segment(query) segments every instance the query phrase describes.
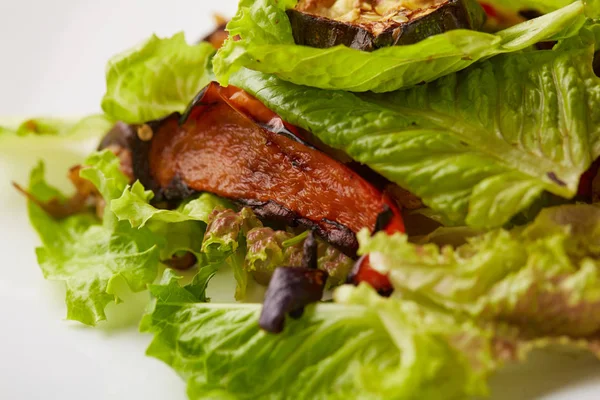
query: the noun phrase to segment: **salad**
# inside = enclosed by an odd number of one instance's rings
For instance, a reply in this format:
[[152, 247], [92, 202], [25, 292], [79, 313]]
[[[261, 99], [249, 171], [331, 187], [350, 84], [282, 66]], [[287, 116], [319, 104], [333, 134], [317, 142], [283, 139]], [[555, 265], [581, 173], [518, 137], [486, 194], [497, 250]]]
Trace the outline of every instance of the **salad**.
[[[51, 149], [67, 141], [92, 141], [96, 150], [66, 172], [73, 192], [61, 192], [46, 181], [44, 163], [31, 170], [29, 182], [14, 183], [27, 200], [29, 217], [43, 244], [35, 252], [44, 277], [66, 284], [66, 318], [93, 326], [107, 319], [106, 305], [122, 301], [121, 285], [134, 292], [148, 291], [151, 299], [139, 330], [154, 337], [146, 353], [169, 364], [185, 381], [190, 399], [462, 399], [488, 395], [488, 378], [505, 365], [524, 361], [533, 349], [562, 345], [600, 356], [600, 63], [600, 1], [485, 0], [243, 0], [231, 21], [219, 20], [213, 33], [190, 45], [182, 34], [149, 40], [112, 58], [107, 65], [103, 113], [74, 121], [43, 118], [0, 127], [0, 140], [35, 140]], [[236, 286], [229, 302], [213, 302], [206, 293], [216, 273], [230, 275]]]

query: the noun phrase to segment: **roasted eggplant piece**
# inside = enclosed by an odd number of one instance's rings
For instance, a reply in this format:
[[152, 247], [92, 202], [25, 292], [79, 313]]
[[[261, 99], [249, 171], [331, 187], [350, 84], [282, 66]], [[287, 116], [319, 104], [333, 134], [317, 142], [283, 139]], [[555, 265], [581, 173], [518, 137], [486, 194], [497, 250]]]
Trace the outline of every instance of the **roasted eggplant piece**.
[[[210, 192], [252, 208], [259, 217], [310, 229], [351, 257], [355, 257], [357, 248], [356, 233], [363, 228], [374, 230], [379, 213], [392, 209], [397, 210], [391, 199], [351, 169], [300, 139], [296, 128], [288, 124], [246, 92], [232, 86], [224, 87], [212, 82], [197, 97], [183, 115], [175, 113], [163, 119], [138, 126], [115, 129], [103, 140], [101, 148], [127, 147], [119, 152], [130, 155], [133, 174], [145, 187], [154, 191], [157, 201], [179, 201], [201, 191]], [[396, 210], [394, 220], [397, 225], [402, 225], [400, 213]]]
[[322, 298], [328, 276], [327, 271], [317, 270], [317, 244], [313, 232], [310, 232], [304, 243], [302, 261], [300, 266], [279, 267], [275, 270], [264, 298], [264, 302], [259, 321], [261, 328], [270, 333], [279, 333], [283, 331], [286, 314], [295, 319], [301, 317], [304, 311], [304, 307], [312, 303], [319, 302]]
[[300, 0], [294, 9], [287, 10], [296, 44], [320, 48], [325, 48], [341, 45], [365, 51], [372, 51], [383, 47], [416, 43], [430, 36], [456, 29], [468, 29], [479, 30], [485, 22], [486, 15], [483, 9], [476, 0], [325, 0]]

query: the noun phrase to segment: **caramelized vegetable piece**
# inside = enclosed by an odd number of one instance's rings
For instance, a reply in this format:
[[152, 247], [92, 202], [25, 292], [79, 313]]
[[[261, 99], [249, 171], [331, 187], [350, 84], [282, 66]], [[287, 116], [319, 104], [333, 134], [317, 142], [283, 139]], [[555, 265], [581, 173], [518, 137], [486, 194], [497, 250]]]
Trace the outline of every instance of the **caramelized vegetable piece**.
[[326, 271], [309, 269], [304, 267], [279, 267], [275, 271], [269, 285], [266, 295], [259, 322], [261, 328], [271, 333], [279, 333], [283, 331], [285, 321], [285, 317], [288, 313], [293, 317], [299, 317], [306, 305], [320, 301], [322, 297], [327, 275]]
[[500, 30], [505, 29], [527, 20], [526, 18], [515, 11], [506, 9], [501, 7], [496, 4], [493, 5], [489, 3], [480, 1], [480, 4], [484, 10], [487, 16], [482, 30], [489, 32], [496, 32]]
[[197, 259], [195, 255], [190, 252], [186, 252], [182, 255], [175, 255], [171, 258], [167, 260], [162, 260], [162, 262], [171, 268], [179, 270], [186, 270], [191, 268], [197, 263]]
[[485, 20], [485, 12], [476, 0], [400, 0], [392, 1], [370, 0], [300, 0], [295, 8], [287, 11], [296, 44], [320, 48], [325, 48], [342, 45], [361, 50], [370, 51], [383, 47], [416, 43], [430, 36], [456, 29], [480, 29]]
[[220, 49], [228, 36], [228, 32], [225, 30], [228, 22], [227, 19], [219, 15], [215, 15], [214, 18], [215, 18], [216, 28], [209, 34], [200, 40], [200, 42], [207, 42], [211, 44], [215, 49]]
[[293, 318], [299, 318], [303, 313], [305, 306], [321, 300], [328, 276], [327, 272], [317, 269], [317, 243], [312, 231], [304, 241], [302, 265], [298, 267], [280, 267], [276, 269], [270, 282], [265, 298], [259, 321], [260, 327], [270, 333], [279, 333], [283, 331], [286, 314]]
[[[370, 285], [382, 296], [389, 296], [393, 293], [394, 289], [387, 275], [380, 273], [371, 266], [369, 256], [365, 255], [358, 260], [348, 278], [348, 283], [357, 285], [362, 282], [366, 282]], [[400, 211], [396, 208], [390, 208], [387, 212], [381, 213], [378, 217], [375, 229], [373, 234], [383, 231], [390, 235], [400, 232], [406, 231], [399, 215]]]
[[80, 177], [80, 173], [82, 166], [78, 165], [71, 168], [68, 173], [68, 177], [76, 190], [72, 197], [66, 199], [52, 198], [47, 201], [42, 201], [13, 181], [13, 185], [17, 190], [55, 219], [62, 219], [80, 213], [87, 207], [94, 206], [99, 217], [103, 216], [103, 210], [105, 205], [95, 186], [89, 181]]
[[355, 234], [362, 228], [374, 229], [378, 215], [389, 207], [390, 200], [351, 169], [297, 138], [295, 128], [283, 122], [279, 117], [250, 95], [232, 86], [225, 88], [213, 82], [199, 94], [184, 115], [174, 114], [162, 120], [135, 127], [137, 135], [132, 135], [131, 130], [123, 130], [127, 137], [105, 138], [103, 146], [127, 146], [131, 155], [134, 174], [145, 186], [155, 192], [158, 199], [181, 200], [196, 192], [207, 191], [251, 207], [259, 217], [278, 220], [290, 225], [301, 225], [311, 229], [351, 257], [355, 256], [357, 245]]
[[597, 159], [590, 167], [581, 177], [579, 182], [578, 195], [582, 200], [587, 202], [594, 203], [600, 201], [600, 159]]

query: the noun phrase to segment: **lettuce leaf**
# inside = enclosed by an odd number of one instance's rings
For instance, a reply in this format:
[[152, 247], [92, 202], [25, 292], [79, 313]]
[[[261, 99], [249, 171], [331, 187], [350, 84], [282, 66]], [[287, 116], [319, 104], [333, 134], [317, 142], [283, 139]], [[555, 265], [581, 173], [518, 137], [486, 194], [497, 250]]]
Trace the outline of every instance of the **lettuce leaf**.
[[237, 14], [227, 26], [231, 37], [219, 51], [213, 60], [215, 73], [220, 84], [228, 84], [231, 74], [243, 67], [276, 75], [282, 79], [296, 84], [328, 89], [338, 89], [356, 92], [372, 91], [377, 92], [387, 92], [434, 80], [445, 75], [461, 70], [478, 61], [495, 55], [523, 50], [538, 42], [558, 39], [575, 35], [586, 20], [583, 1], [578, 1], [552, 13], [493, 34], [469, 30], [456, 30], [437, 35], [412, 45], [383, 48], [372, 52], [365, 52], [341, 46], [325, 49], [295, 45], [286, 10], [295, 6], [297, 0], [241, 0]]
[[[120, 198], [111, 201], [111, 209], [120, 221], [128, 221], [133, 228], [147, 227], [153, 232], [165, 239], [164, 244], [161, 248], [161, 260], [165, 260], [182, 251], [191, 252], [196, 256], [199, 266], [228, 264], [232, 269], [237, 283], [235, 299], [244, 299], [250, 273], [261, 282], [266, 284], [275, 268], [284, 265], [301, 265], [303, 234], [297, 236], [289, 232], [265, 227], [249, 208], [244, 208], [238, 212], [229, 201], [208, 193], [202, 193], [198, 197], [184, 201], [174, 210], [159, 209], [150, 204], [154, 193], [145, 190], [141, 182], [136, 182], [131, 186], [126, 188]], [[343, 281], [353, 264], [352, 260], [331, 246], [319, 241], [318, 266], [331, 274], [330, 285], [337, 285]], [[288, 240], [298, 240], [293, 244], [283, 243]]]
[[[517, 12], [524, 10], [535, 10], [543, 13], [547, 13], [555, 11], [568, 5], [575, 2], [575, 0], [486, 0], [484, 2], [493, 6], [497, 6], [507, 10], [513, 10]], [[583, 2], [586, 9], [586, 14], [591, 18], [597, 18], [600, 11], [600, 2], [597, 0], [588, 0]]]
[[39, 118], [32, 118], [25, 120], [21, 118], [0, 118], [0, 168], [4, 174], [3, 178], [7, 186], [4, 190], [10, 190], [10, 181], [26, 182], [29, 178], [29, 173], [37, 164], [39, 160], [43, 160], [52, 166], [47, 173], [51, 181], [58, 185], [61, 189], [70, 190], [72, 186], [66, 178], [66, 172], [72, 165], [81, 163], [97, 146], [99, 138], [111, 128], [111, 122], [102, 115], [90, 115], [79, 119]]
[[109, 131], [112, 125], [111, 121], [106, 116], [100, 115], [92, 115], [79, 119], [43, 118], [33, 118], [21, 122], [11, 121], [0, 121], [0, 139], [5, 135], [24, 137], [29, 136], [68, 137], [74, 139], [78, 139], [92, 137], [99, 137]]
[[154, 35], [145, 42], [116, 56], [108, 63], [106, 75], [107, 91], [102, 101], [102, 110], [114, 120], [119, 120], [129, 123], [139, 123], [160, 118], [176, 111], [183, 111], [194, 96], [213, 79], [210, 70], [210, 59], [216, 50], [208, 43], [187, 45], [183, 32], [162, 40]]
[[255, 96], [287, 121], [310, 131], [326, 144], [340, 150], [421, 198], [425, 204], [445, 217], [446, 224], [488, 228], [501, 226], [530, 205], [545, 191], [568, 199], [575, 195], [580, 176], [600, 154], [600, 81], [593, 73], [594, 35], [586, 30], [574, 45], [563, 45], [562, 51], [538, 51], [498, 56], [465, 70], [408, 90], [384, 94], [356, 94], [298, 86], [275, 77], [248, 70], [241, 70], [232, 82]]
[[176, 208], [172, 210], [155, 208], [150, 202], [154, 196], [153, 191], [146, 191], [140, 182], [136, 181], [132, 186], [127, 186], [120, 197], [111, 201], [110, 205], [112, 211], [120, 221], [129, 221], [131, 227], [142, 229], [147, 226], [151, 231], [164, 238], [164, 244], [161, 248], [160, 255], [161, 260], [167, 260], [183, 252], [190, 252], [196, 256], [198, 266], [204, 266], [209, 262], [202, 250], [202, 246], [209, 214], [216, 208], [228, 207], [230, 202], [208, 193], [203, 193], [196, 197], [185, 200]]
[[[154, 193], [145, 190], [139, 181], [127, 186], [120, 197], [110, 202], [111, 210], [120, 221], [128, 221], [133, 228], [148, 228], [163, 239], [160, 249], [160, 260], [166, 260], [182, 251], [194, 253], [200, 268], [209, 265], [228, 265], [232, 268], [237, 284], [235, 299], [244, 300], [250, 273], [256, 279], [266, 284], [275, 268], [284, 265], [300, 265], [302, 254], [302, 242], [305, 235], [298, 235], [285, 231], [277, 231], [264, 226], [250, 208], [244, 208], [238, 212], [229, 201], [208, 193], [202, 193], [197, 197], [184, 201], [174, 210], [159, 209], [150, 204]], [[319, 241], [318, 256], [318, 266], [330, 273], [330, 286], [339, 284], [344, 280], [353, 264], [352, 260], [325, 242]], [[288, 240], [298, 240], [293, 244], [284, 242]]]
[[111, 209], [120, 220], [126, 220], [130, 222], [131, 226], [136, 228], [145, 226], [148, 221], [170, 223], [176, 223], [188, 221], [201, 221], [206, 223], [211, 212], [216, 208], [227, 208], [231, 206], [228, 201], [212, 194], [208, 193], [202, 193], [198, 197], [185, 200], [175, 210], [161, 209], [152, 206], [150, 203], [154, 196], [153, 191], [147, 191], [138, 180], [133, 185], [126, 188], [120, 197], [111, 201]]
[[498, 230], [470, 239], [468, 243], [455, 249], [449, 246], [441, 248], [434, 244], [418, 245], [410, 244], [404, 235], [387, 236], [380, 233], [371, 238], [367, 231], [360, 234], [360, 254], [370, 254], [371, 264], [380, 271], [388, 272], [396, 289], [406, 295], [425, 299], [453, 312], [465, 313], [477, 320], [508, 323], [519, 330], [521, 336], [526, 338], [565, 337], [574, 340], [598, 340], [600, 328], [600, 208], [590, 205], [566, 205], [543, 210], [534, 223], [526, 227], [510, 231]]
[[188, 394], [191, 399], [215, 398], [238, 399], [273, 398], [463, 399], [487, 393], [486, 378], [506, 362], [522, 360], [533, 349], [557, 344], [584, 347], [599, 355], [600, 297], [598, 274], [600, 247], [600, 208], [588, 205], [569, 205], [545, 210], [532, 225], [511, 231], [497, 230], [481, 236], [458, 248], [410, 244], [402, 234], [391, 236], [382, 233], [370, 237], [366, 230], [360, 233], [361, 252], [370, 255], [372, 265], [389, 274], [397, 290], [391, 298], [382, 298], [365, 284], [358, 287], [344, 286], [335, 290], [333, 303], [310, 306], [301, 319], [288, 319], [285, 332], [273, 336], [258, 329], [259, 304], [209, 304], [205, 293], [212, 271], [202, 271], [189, 286], [181, 287], [172, 273], [149, 289], [156, 299], [142, 323], [141, 330], [155, 335], [146, 353], [172, 366], [188, 382]]
[[576, 0], [485, 0], [480, 3], [486, 3], [493, 6], [500, 7], [507, 10], [513, 10], [516, 12], [524, 10], [535, 10], [544, 13], [553, 12], [574, 2]]
[[[115, 291], [118, 280], [123, 280], [132, 291], [137, 292], [145, 289], [147, 284], [156, 278], [159, 264], [158, 255], [157, 237], [146, 229], [140, 230], [131, 228], [128, 223], [120, 223], [109, 209], [105, 210], [103, 222], [91, 213], [84, 213], [57, 220], [50, 216], [33, 202], [29, 202], [29, 214], [31, 223], [38, 233], [43, 245], [36, 249], [38, 262], [46, 279], [64, 282], [67, 288], [66, 300], [67, 308], [67, 319], [76, 320], [88, 325], [94, 325], [107, 318], [103, 309], [111, 302], [121, 301]], [[82, 176], [92, 181], [107, 201], [120, 195], [127, 182], [127, 178], [119, 171], [119, 161], [110, 151], [91, 155], [85, 163], [88, 167], [82, 170]], [[44, 181], [44, 166], [41, 164], [31, 172], [29, 188], [30, 193], [40, 200], [45, 201], [55, 198], [65, 198], [62, 194]]]
[[449, 315], [424, 308], [412, 302], [381, 298], [366, 286], [347, 288], [338, 294], [339, 304], [323, 304], [308, 308], [301, 319], [288, 321], [285, 332], [279, 335], [272, 335], [260, 330], [258, 324], [260, 304], [206, 304], [204, 290], [211, 275], [206, 272], [202, 278], [197, 277], [194, 284], [181, 288], [172, 274], [167, 275], [160, 285], [151, 285], [150, 290], [157, 300], [142, 323], [141, 330], [154, 333], [154, 338], [147, 351], [148, 355], [158, 358], [173, 367], [188, 383], [188, 394], [191, 399], [212, 398], [240, 399], [285, 398], [337, 399], [350, 398], [391, 399], [459, 399], [486, 392], [485, 376], [494, 364], [490, 334], [467, 321], [462, 321]]
[[153, 191], [146, 191], [140, 182], [136, 181], [132, 186], [126, 187], [121, 196], [111, 201], [111, 209], [120, 221], [128, 221], [133, 228], [142, 228], [146, 226], [155, 233], [165, 238], [165, 245], [161, 250], [161, 260], [166, 260], [181, 252], [191, 252], [197, 257], [199, 267], [205, 265], [211, 261], [221, 261], [227, 258], [231, 253], [220, 252], [221, 259], [217, 260], [209, 260], [203, 248], [207, 223], [212, 212], [216, 209], [220, 210], [232, 207], [229, 201], [209, 193], [202, 193], [196, 197], [189, 198], [183, 201], [173, 210], [155, 208], [150, 202], [154, 196]]

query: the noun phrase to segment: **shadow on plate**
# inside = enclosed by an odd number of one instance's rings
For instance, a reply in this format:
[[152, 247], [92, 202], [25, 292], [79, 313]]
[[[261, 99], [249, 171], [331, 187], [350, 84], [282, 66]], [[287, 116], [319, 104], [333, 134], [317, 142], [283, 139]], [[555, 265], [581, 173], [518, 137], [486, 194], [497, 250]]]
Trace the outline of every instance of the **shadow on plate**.
[[491, 396], [489, 400], [555, 400], [573, 399], [582, 400], [600, 399], [600, 361], [592, 355], [577, 351], [566, 350], [562, 348], [539, 350], [533, 352], [525, 363], [510, 365], [501, 370], [490, 379]]

